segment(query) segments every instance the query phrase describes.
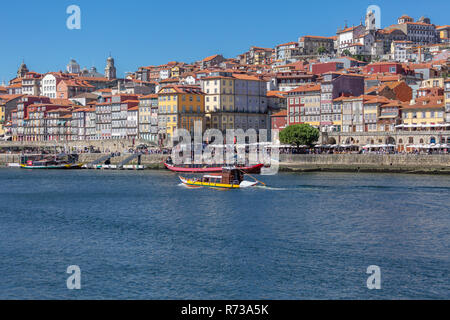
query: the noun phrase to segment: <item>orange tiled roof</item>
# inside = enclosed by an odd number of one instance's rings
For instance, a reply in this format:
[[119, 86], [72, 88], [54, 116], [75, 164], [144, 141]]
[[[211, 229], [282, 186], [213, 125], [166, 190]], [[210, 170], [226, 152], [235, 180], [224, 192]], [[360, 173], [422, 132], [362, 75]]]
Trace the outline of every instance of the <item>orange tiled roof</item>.
[[9, 95], [11, 94], [7, 94], [3, 95], [0, 95], [0, 100], [2, 100], [8, 102], [14, 99], [24, 96], [25, 95], [19, 94], [15, 94]]
[[444, 96], [424, 96], [426, 97], [421, 97], [416, 99], [414, 103], [415, 104], [410, 104], [406, 103], [402, 105], [403, 110], [404, 109], [414, 109], [435, 108], [440, 108], [445, 106], [445, 100]]
[[344, 33], [352, 31], [358, 27], [359, 26], [352, 26], [354, 27], [349, 27], [340, 31], [336, 32], [339, 34], [340, 33]]
[[296, 88], [290, 91], [289, 92], [289, 93], [302, 92], [307, 92], [320, 91], [321, 89], [321, 84], [310, 84], [308, 85], [303, 85]]
[[287, 110], [283, 110], [279, 112], [272, 115], [270, 116], [273, 117], [280, 117], [287, 116]]
[[217, 53], [216, 55], [214, 55], [207, 57], [204, 59], [203, 58], [203, 62], [207, 62], [210, 61], [219, 56]]
[[140, 100], [147, 99], [156, 98], [159, 96], [156, 94], [149, 94], [151, 95], [147, 95], [139, 97]]
[[267, 93], [267, 97], [273, 97], [286, 98], [287, 94], [286, 92], [280, 91], [268, 91]]
[[286, 46], [299, 44], [296, 42], [287, 42], [289, 43], [285, 43], [277, 45], [277, 47]]

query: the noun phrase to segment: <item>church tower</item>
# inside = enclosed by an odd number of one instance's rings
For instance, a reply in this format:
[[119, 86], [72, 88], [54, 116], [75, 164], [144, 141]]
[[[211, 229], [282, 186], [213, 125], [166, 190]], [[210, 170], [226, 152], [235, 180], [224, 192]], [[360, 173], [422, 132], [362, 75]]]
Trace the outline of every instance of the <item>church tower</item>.
[[17, 78], [23, 78], [29, 71], [25, 63], [23, 61], [19, 68], [17, 72]]
[[107, 64], [105, 70], [105, 77], [110, 80], [115, 79], [116, 79], [116, 72], [115, 63], [114, 59], [110, 56], [107, 60]]
[[365, 21], [366, 31], [375, 30], [376, 30], [376, 19], [374, 11], [370, 10], [369, 10], [366, 15]]

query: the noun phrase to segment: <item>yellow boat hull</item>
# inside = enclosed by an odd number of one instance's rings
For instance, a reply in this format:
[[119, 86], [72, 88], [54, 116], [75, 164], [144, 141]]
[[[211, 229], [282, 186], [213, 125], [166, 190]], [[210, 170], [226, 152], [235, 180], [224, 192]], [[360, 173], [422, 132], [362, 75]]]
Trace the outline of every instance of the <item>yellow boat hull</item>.
[[220, 189], [239, 189], [241, 185], [229, 184], [217, 183], [213, 183], [198, 181], [181, 177], [180, 178], [181, 182], [188, 187], [193, 188], [207, 187], [211, 188]]

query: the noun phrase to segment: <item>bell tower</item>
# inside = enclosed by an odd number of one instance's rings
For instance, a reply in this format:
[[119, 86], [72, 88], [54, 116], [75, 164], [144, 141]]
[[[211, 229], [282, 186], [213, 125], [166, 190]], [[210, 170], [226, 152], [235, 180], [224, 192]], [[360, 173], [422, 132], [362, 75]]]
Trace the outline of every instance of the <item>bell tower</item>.
[[26, 65], [23, 61], [19, 68], [17, 72], [17, 78], [23, 78], [29, 71]]
[[105, 70], [105, 77], [110, 80], [115, 79], [116, 79], [116, 70], [115, 63], [114, 59], [110, 55], [107, 60], [107, 62]]
[[366, 15], [365, 22], [366, 31], [375, 30], [376, 30], [376, 18], [375, 13], [371, 10], [369, 10]]

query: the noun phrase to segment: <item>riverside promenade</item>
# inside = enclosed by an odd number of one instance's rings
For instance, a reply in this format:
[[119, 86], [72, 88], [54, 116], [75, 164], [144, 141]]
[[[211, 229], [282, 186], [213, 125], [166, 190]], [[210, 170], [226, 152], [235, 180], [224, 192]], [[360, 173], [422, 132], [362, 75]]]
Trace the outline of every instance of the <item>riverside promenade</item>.
[[[317, 171], [336, 172], [380, 172], [403, 173], [431, 173], [450, 174], [450, 155], [440, 154], [431, 155], [419, 154], [316, 154], [280, 154], [279, 169], [282, 172], [313, 172]], [[167, 155], [153, 154], [141, 156], [141, 164], [148, 169], [164, 169], [164, 162], [167, 158]], [[20, 154], [0, 154], [0, 166], [5, 166], [9, 163], [19, 163]], [[97, 153], [84, 153], [80, 155], [80, 161], [84, 163], [88, 163], [100, 158], [107, 154]], [[129, 154], [125, 154], [111, 159], [111, 164], [118, 164], [129, 156]], [[134, 160], [128, 164], [137, 164], [137, 160]]]

